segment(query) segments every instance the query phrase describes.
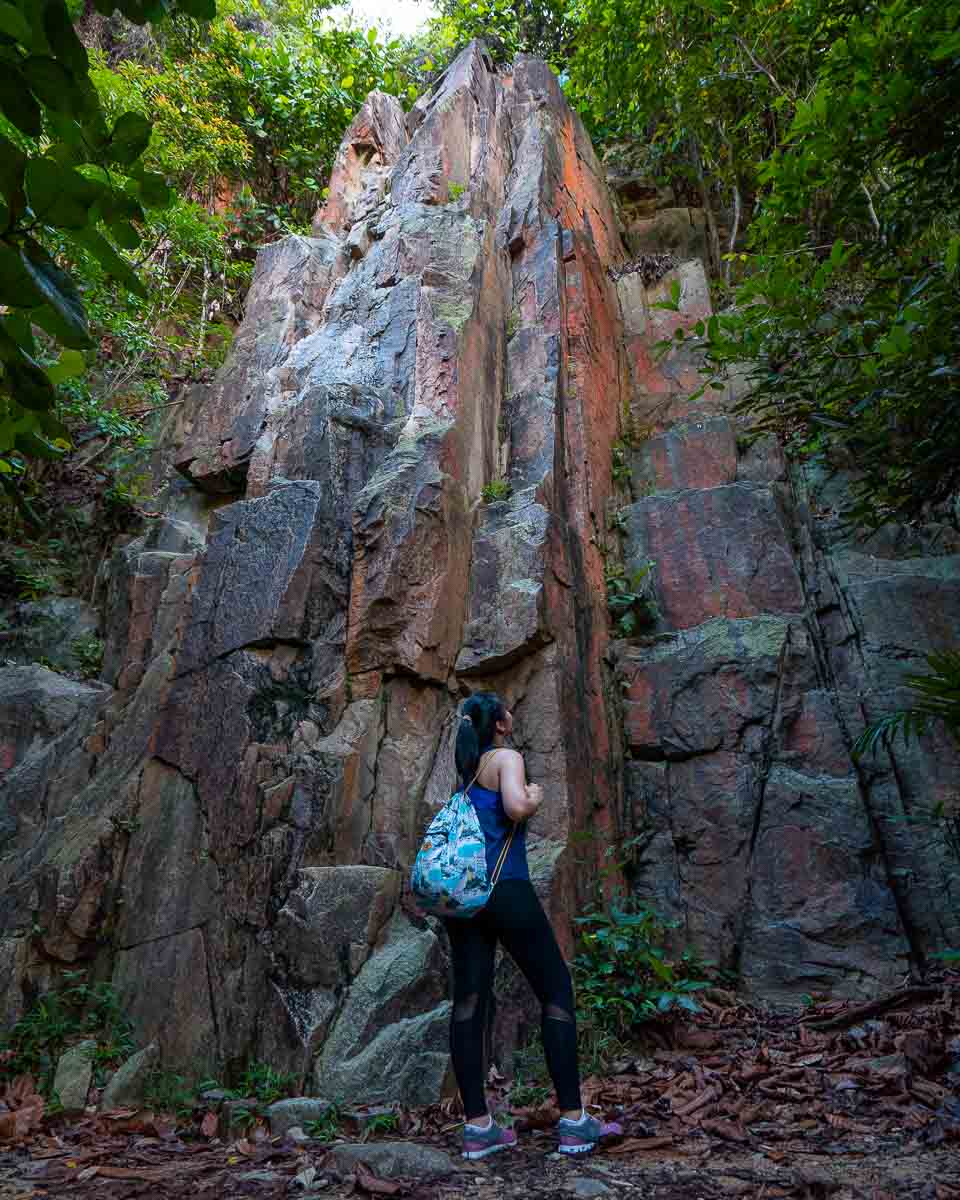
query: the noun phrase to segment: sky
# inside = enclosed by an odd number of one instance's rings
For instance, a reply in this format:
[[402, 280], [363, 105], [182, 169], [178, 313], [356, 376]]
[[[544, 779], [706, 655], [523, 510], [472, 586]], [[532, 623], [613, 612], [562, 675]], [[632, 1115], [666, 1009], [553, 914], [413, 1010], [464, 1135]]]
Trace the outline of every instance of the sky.
[[382, 22], [388, 23], [392, 34], [412, 34], [435, 13], [435, 5], [427, 0], [352, 0], [350, 6], [361, 23], [367, 25], [378, 25]]

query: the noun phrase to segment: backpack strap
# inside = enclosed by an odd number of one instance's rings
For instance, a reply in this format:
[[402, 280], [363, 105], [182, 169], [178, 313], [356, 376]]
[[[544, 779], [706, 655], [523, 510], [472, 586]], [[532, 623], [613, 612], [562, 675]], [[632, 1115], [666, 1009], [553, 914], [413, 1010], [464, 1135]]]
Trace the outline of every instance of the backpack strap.
[[464, 790], [463, 794], [466, 796], [470, 789], [477, 780], [483, 767], [484, 761], [488, 755], [495, 753], [498, 748], [494, 748], [485, 752], [480, 757], [478, 761], [477, 769], [473, 778]]
[[512, 823], [509, 835], [499, 856], [493, 872], [490, 885], [491, 889], [497, 884], [499, 877], [505, 863], [516, 829], [516, 823]]
[[[498, 880], [505, 863], [517, 826], [517, 822], [511, 822], [510, 832], [499, 855], [493, 872], [491, 878], [490, 885], [491, 889], [495, 886]], [[485, 758], [487, 754], [494, 754], [502, 747], [498, 747], [486, 752], [482, 758]], [[475, 782], [479, 775], [480, 770], [482, 766], [478, 764], [478, 770], [474, 780]]]

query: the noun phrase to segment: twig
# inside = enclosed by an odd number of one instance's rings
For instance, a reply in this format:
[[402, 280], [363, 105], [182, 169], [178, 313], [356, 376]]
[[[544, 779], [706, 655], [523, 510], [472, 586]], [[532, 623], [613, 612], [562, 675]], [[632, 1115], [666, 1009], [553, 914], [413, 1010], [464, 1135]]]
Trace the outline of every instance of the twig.
[[879, 238], [881, 235], [881, 225], [874, 206], [871, 193], [867, 187], [865, 182], [861, 181], [860, 185], [867, 199], [868, 210], [877, 234]]
[[811, 1030], [820, 1031], [843, 1028], [865, 1018], [873, 1016], [908, 1003], [934, 999], [942, 994], [941, 987], [925, 986], [912, 986], [902, 991], [855, 1007], [832, 1018], [816, 1021], [803, 1019], [802, 1023]]
[[791, 100], [795, 101], [795, 97], [783, 88], [770, 70], [759, 61], [743, 39], [739, 35], [735, 35], [735, 39], [740, 46], [750, 59], [754, 66], [766, 76], [781, 95]]

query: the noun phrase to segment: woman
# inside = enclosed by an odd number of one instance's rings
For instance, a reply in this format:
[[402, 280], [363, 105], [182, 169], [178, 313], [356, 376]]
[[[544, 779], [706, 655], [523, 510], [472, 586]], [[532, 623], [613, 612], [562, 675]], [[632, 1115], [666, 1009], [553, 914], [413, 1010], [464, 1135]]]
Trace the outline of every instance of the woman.
[[561, 1153], [572, 1154], [592, 1151], [601, 1137], [623, 1132], [617, 1124], [605, 1124], [586, 1114], [581, 1103], [577, 1061], [574, 999], [571, 978], [549, 923], [530, 882], [526, 854], [526, 821], [541, 806], [541, 786], [527, 783], [522, 755], [501, 745], [513, 730], [513, 716], [495, 694], [478, 692], [465, 702], [455, 750], [456, 767], [485, 834], [488, 871], [491, 875], [512, 829], [513, 837], [494, 890], [483, 909], [470, 919], [445, 919], [452, 952], [454, 990], [451, 1020], [451, 1056], [465, 1111], [463, 1157], [474, 1160], [516, 1144], [516, 1133], [495, 1123], [488, 1113], [484, 1090], [484, 1036], [491, 999], [496, 945], [500, 941], [528, 980], [541, 1005], [541, 1030], [545, 1055], [562, 1113], [557, 1129]]

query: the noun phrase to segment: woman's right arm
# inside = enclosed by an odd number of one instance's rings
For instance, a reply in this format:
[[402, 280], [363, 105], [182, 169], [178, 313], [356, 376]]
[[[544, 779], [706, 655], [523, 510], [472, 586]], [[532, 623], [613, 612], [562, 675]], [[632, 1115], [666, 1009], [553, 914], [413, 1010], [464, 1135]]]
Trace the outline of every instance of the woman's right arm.
[[504, 810], [507, 816], [516, 823], [526, 820], [536, 812], [542, 799], [542, 791], [538, 784], [527, 784], [523, 759], [519, 752], [507, 749], [499, 754], [499, 782]]

